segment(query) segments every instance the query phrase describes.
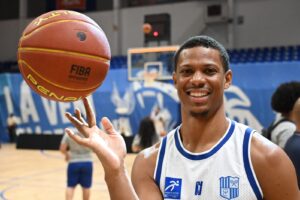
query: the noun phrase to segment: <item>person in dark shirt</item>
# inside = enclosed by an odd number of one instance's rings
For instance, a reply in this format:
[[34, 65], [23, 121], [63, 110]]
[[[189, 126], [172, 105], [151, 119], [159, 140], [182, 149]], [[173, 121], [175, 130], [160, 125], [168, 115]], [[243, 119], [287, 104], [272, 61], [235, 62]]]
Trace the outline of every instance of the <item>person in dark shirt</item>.
[[298, 182], [298, 186], [300, 190], [300, 99], [299, 97], [295, 104], [293, 110], [292, 117], [296, 125], [296, 130], [292, 137], [289, 138], [284, 149], [292, 161], [296, 169], [296, 171]]
[[9, 135], [9, 139], [10, 143], [12, 143], [16, 142], [16, 133], [17, 123], [16, 118], [12, 112], [7, 119], [7, 127]]
[[146, 117], [142, 119], [140, 123], [138, 132], [135, 136], [132, 145], [132, 151], [135, 152], [139, 152], [144, 149], [150, 147], [159, 141], [159, 138], [156, 132], [154, 122], [150, 117]]

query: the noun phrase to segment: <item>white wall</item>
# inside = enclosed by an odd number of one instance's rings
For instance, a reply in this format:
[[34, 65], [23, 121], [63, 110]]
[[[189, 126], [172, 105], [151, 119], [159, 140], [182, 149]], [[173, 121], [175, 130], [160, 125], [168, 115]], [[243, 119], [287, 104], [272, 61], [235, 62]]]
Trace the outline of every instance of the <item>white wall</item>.
[[[142, 27], [144, 20], [144, 15], [152, 14], [165, 13], [169, 13], [171, 17], [171, 40], [172, 44], [179, 44], [190, 36], [194, 35], [199, 34], [204, 27], [203, 14], [203, 3], [195, 2], [190, 2], [188, 3], [179, 3], [166, 5], [154, 6], [139, 7], [122, 9], [120, 11], [120, 25], [118, 28], [121, 38], [121, 44], [115, 44], [114, 31], [113, 25], [114, 17], [113, 12], [109, 11], [98, 13], [88, 13], [88, 15], [96, 21], [102, 27], [106, 34], [110, 42], [113, 54], [115, 55], [115, 52], [122, 52], [123, 55], [127, 54], [127, 49], [135, 47], [142, 47], [144, 42], [144, 35], [142, 31]], [[189, 10], [193, 10], [193, 12], [189, 12]]]
[[18, 43], [18, 39], [20, 35], [19, 33], [20, 29], [19, 22], [18, 20], [10, 20], [6, 21], [0, 21], [0, 59], [1, 61], [5, 61], [16, 60], [16, 56]]
[[300, 0], [235, 0], [236, 4], [236, 11], [237, 15], [244, 16], [244, 24], [236, 27], [236, 47], [253, 47], [270, 46], [291, 45], [300, 44], [300, 21], [299, 23], [300, 15], [299, 9], [300, 7]]
[[[110, 42], [113, 56], [120, 53], [125, 55], [128, 48], [143, 46], [143, 38], [142, 27], [144, 15], [169, 12], [171, 19], [171, 40], [172, 44], [179, 44], [192, 35], [196, 35], [201, 33], [211, 35], [228, 47], [228, 28], [226, 24], [217, 24], [206, 26], [204, 22], [204, 6], [206, 1], [202, 1], [196, 1], [181, 3], [176, 3], [164, 5], [129, 8], [120, 10], [120, 25], [117, 30], [120, 35], [120, 42], [115, 38], [116, 30], [114, 27], [114, 15], [113, 11], [107, 11], [91, 13], [87, 14], [97, 22], [105, 32]], [[299, 10], [300, 4], [300, 0], [234, 0], [234, 8], [235, 16], [242, 16], [244, 19], [244, 24], [236, 25], [233, 30], [234, 35], [233, 42], [235, 48], [259, 47], [268, 46], [291, 45], [300, 44], [300, 28], [299, 24], [300, 14]], [[27, 19], [24, 23], [17, 20], [0, 21], [0, 61], [11, 60], [15, 60], [17, 48], [18, 40], [24, 27], [33, 19]]]

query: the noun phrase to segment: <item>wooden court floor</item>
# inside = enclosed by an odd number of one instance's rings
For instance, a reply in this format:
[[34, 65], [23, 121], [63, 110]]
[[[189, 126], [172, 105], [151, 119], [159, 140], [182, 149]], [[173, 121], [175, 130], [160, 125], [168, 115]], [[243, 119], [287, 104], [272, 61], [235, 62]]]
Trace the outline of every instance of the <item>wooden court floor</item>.
[[[16, 149], [14, 144], [2, 144], [2, 148], [0, 150], [0, 200], [61, 200], [65, 199], [66, 171], [67, 164], [59, 151], [49, 150], [25, 150]], [[94, 154], [94, 162], [93, 185], [91, 191], [91, 200], [110, 200], [106, 185], [104, 181], [104, 174], [100, 163]], [[125, 161], [129, 174], [130, 174], [133, 161], [136, 155], [134, 154], [128, 154]], [[77, 186], [75, 192], [75, 196], [74, 200], [80, 200], [82, 194], [80, 186]]]

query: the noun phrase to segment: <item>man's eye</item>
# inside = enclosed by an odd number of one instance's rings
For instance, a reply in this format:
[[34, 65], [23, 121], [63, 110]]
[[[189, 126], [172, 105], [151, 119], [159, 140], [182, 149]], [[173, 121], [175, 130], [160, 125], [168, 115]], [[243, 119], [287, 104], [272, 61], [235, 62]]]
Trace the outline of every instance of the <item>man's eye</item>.
[[185, 75], [190, 74], [193, 72], [191, 69], [182, 69], [180, 72], [180, 73]]
[[216, 69], [212, 68], [207, 68], [205, 71], [206, 74], [211, 75], [215, 74], [217, 71]]

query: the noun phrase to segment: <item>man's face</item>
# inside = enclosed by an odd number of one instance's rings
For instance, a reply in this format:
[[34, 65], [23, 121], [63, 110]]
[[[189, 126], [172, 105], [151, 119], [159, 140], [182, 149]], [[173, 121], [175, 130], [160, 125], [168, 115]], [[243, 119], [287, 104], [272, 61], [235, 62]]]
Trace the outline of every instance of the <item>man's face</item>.
[[174, 72], [173, 77], [174, 82], [177, 89], [178, 95], [181, 101], [182, 111], [195, 116], [209, 116], [217, 111], [223, 105], [223, 99], [224, 89], [228, 88], [231, 84], [232, 74], [229, 69], [225, 74], [219, 51], [211, 48], [199, 47], [193, 47], [195, 48], [184, 49], [181, 53], [178, 59], [177, 70]]

